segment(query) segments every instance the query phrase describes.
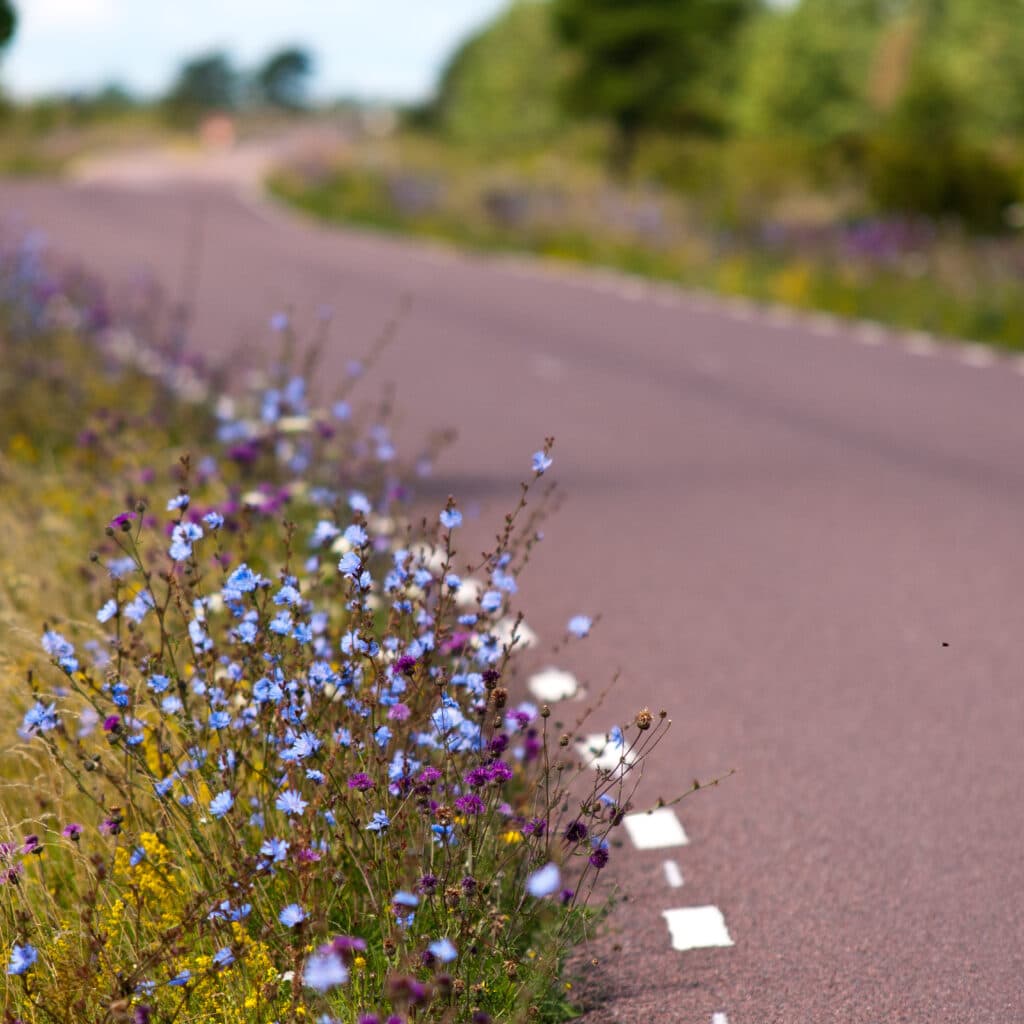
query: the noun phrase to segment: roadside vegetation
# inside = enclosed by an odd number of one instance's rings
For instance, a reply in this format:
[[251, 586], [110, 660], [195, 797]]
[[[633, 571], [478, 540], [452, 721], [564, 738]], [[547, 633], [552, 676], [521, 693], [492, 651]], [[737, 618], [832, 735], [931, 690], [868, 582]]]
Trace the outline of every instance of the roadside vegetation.
[[[517, 607], [517, 579], [537, 552], [540, 524], [552, 497], [552, 440], [524, 456], [524, 481], [487, 555], [463, 552], [464, 522], [456, 498], [435, 507], [415, 498], [416, 481], [430, 471], [441, 441], [428, 439], [406, 462], [392, 445], [385, 404], [360, 403], [356, 387], [380, 347], [373, 345], [331, 395], [308, 389], [311, 366], [285, 315], [272, 319], [281, 354], [243, 380], [230, 380], [183, 356], [181, 316], [147, 286], [114, 300], [88, 275], [55, 267], [32, 238], [0, 246], [0, 469], [4, 490], [0, 593], [3, 752], [0, 761], [0, 922], [3, 1018], [33, 1024], [79, 1021], [337, 1021], [354, 1022], [563, 1020], [572, 1014], [563, 958], [600, 917], [609, 895], [601, 880], [643, 766], [671, 723], [643, 708], [591, 750], [576, 747], [586, 710], [564, 725], [548, 708], [524, 701], [523, 650], [538, 642]], [[569, 620], [557, 645], [564, 660], [595, 624], [582, 612]]]
[[321, 217], [447, 239], [477, 247], [518, 250], [614, 267], [732, 294], [991, 342], [1011, 350], [1024, 347], [1024, 304], [1018, 287], [1024, 260], [1024, 147], [1024, 64], [1024, 10], [987, 0], [943, 3], [807, 0], [784, 6], [747, 2], [680, 4], [652, 0], [624, 5], [616, 0], [520, 0], [452, 54], [432, 100], [408, 113], [398, 136], [383, 143], [373, 140], [281, 170], [271, 183], [275, 194]]

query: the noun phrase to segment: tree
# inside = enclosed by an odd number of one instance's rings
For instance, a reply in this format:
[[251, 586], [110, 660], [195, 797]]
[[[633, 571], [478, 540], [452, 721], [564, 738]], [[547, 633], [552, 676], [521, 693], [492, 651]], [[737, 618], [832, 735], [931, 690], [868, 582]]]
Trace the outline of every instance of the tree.
[[610, 119], [615, 129], [612, 166], [621, 173], [631, 166], [639, 136], [652, 129], [703, 131], [718, 129], [724, 122], [726, 85], [733, 66], [731, 47], [739, 29], [759, 6], [758, 0], [554, 0], [555, 26], [576, 58], [565, 95], [571, 112]]
[[872, 117], [871, 79], [885, 18], [882, 0], [802, 0], [786, 10], [768, 10], [753, 23], [744, 47], [749, 51], [735, 105], [737, 125], [745, 134], [762, 137], [800, 136], [820, 143], [858, 135], [869, 129]]
[[262, 98], [271, 105], [290, 110], [300, 110], [306, 106], [308, 83], [314, 65], [312, 56], [306, 50], [296, 47], [289, 47], [271, 55], [256, 73], [256, 84]]
[[17, 14], [9, 0], [0, 0], [0, 50], [2, 50], [10, 41], [14, 34], [17, 24]]
[[565, 54], [555, 34], [548, 3], [535, 0], [519, 0], [496, 19], [462, 43], [448, 61], [442, 73], [432, 111], [436, 123], [450, 139], [492, 149], [545, 144], [565, 125], [558, 99], [565, 65]]
[[215, 109], [233, 109], [239, 100], [239, 76], [225, 53], [215, 52], [192, 59], [183, 64], [173, 85], [166, 98], [167, 105], [173, 112], [189, 115]]

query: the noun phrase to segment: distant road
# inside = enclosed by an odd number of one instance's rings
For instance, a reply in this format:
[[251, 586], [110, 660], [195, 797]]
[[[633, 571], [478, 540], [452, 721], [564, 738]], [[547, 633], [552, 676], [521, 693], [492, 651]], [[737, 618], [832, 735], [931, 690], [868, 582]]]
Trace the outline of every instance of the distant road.
[[[555, 469], [568, 497], [522, 587], [523, 605], [541, 639], [554, 639], [571, 613], [604, 613], [595, 633], [560, 660], [598, 689], [621, 666], [624, 677], [595, 720], [598, 729], [632, 716], [640, 704], [668, 707], [676, 723], [643, 792], [668, 796], [692, 778], [736, 767], [734, 779], [678, 808], [689, 845], [612, 851], [631, 899], [613, 915], [610, 936], [594, 943], [593, 1022], [731, 1023], [1011, 1024], [1024, 1016], [1024, 375], [979, 351], [937, 349], [925, 338], [910, 339], [726, 305], [607, 275], [568, 273], [306, 224], [220, 185], [147, 189], [99, 175], [91, 185], [2, 184], [0, 212], [47, 230], [55, 246], [120, 279], [144, 267], [195, 303], [194, 345], [215, 354], [245, 346], [240, 372], [269, 345], [268, 316], [290, 306], [300, 326], [312, 324], [323, 303], [334, 307], [335, 324], [322, 375], [327, 381], [364, 349], [407, 292], [415, 303], [398, 339], [366, 384], [394, 381], [402, 434], [454, 424], [461, 438], [439, 468], [438, 499], [450, 491], [496, 526], [543, 435], [556, 435]], [[720, 940], [722, 920], [734, 946], [678, 952], [669, 941]], [[713, 907], [699, 920], [663, 911]]]

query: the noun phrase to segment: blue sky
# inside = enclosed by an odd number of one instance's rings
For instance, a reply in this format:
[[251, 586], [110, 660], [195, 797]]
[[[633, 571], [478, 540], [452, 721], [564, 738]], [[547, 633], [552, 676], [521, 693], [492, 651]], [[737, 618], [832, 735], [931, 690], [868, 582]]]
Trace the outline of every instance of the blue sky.
[[0, 77], [8, 90], [20, 97], [92, 87], [116, 80], [150, 95], [165, 89], [182, 57], [214, 48], [228, 49], [242, 65], [255, 63], [280, 44], [300, 43], [316, 55], [318, 67], [314, 90], [318, 96], [355, 95], [374, 98], [411, 99], [427, 94], [445, 57], [461, 37], [505, 6], [509, 0], [14, 0], [21, 20], [18, 35], [0, 67]]

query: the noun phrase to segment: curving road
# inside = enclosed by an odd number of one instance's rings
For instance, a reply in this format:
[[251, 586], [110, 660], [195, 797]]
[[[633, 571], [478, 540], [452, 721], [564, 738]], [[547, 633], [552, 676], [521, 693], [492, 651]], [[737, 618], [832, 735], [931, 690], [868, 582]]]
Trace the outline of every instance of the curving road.
[[[608, 699], [599, 728], [647, 703], [670, 709], [676, 724], [643, 788], [649, 798], [734, 766], [739, 774], [678, 808], [690, 842], [679, 848], [614, 851], [629, 897], [590, 952], [602, 961], [584, 988], [594, 1022], [807, 1022], [1008, 1024], [1024, 1013], [1024, 375], [978, 350], [952, 350], [819, 320], [768, 314], [601, 274], [561, 272], [309, 225], [216, 184], [144, 189], [95, 182], [88, 185], [0, 184], [0, 215], [46, 228], [56, 245], [119, 279], [146, 266], [177, 293], [186, 279], [195, 310], [194, 345], [217, 354], [266, 346], [268, 315], [290, 305], [303, 325], [327, 302], [337, 315], [323, 374], [329, 379], [377, 333], [405, 292], [415, 305], [373, 378], [396, 383], [403, 433], [452, 424], [461, 432], [436, 486], [480, 505], [483, 522], [498, 522], [543, 435], [556, 435], [556, 470], [568, 496], [522, 589], [536, 632], [551, 639], [577, 610], [605, 614], [591, 638], [574, 649], [571, 663], [596, 691], [621, 665], [624, 680]], [[665, 909], [719, 907], [733, 947], [673, 950]]]

